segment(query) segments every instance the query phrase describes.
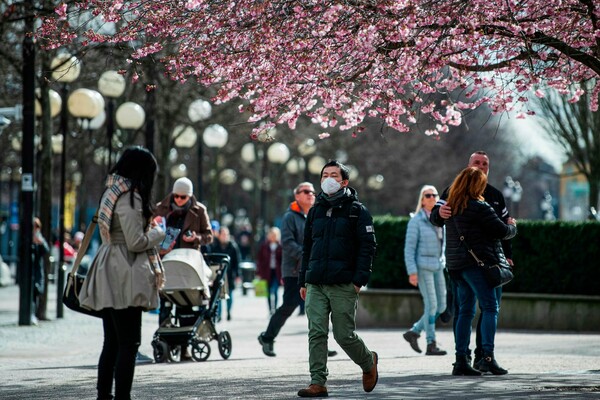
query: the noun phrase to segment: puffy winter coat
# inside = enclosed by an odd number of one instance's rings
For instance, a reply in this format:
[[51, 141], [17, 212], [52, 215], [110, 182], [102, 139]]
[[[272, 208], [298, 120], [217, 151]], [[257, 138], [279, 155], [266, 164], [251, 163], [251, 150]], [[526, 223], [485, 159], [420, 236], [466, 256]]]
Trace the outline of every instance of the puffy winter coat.
[[443, 229], [435, 226], [430, 222], [424, 209], [421, 209], [408, 223], [405, 242], [404, 255], [405, 263], [408, 275], [416, 274], [420, 269], [435, 272], [443, 268], [444, 256], [444, 240], [438, 236], [438, 229]]
[[[370, 277], [372, 264], [376, 248], [376, 242], [372, 218], [368, 211], [358, 200], [355, 189], [347, 187], [343, 196], [332, 202], [328, 201], [328, 196], [322, 193], [317, 197], [316, 202], [309, 212], [305, 228], [302, 266], [298, 281], [301, 287], [306, 283], [317, 284], [338, 284], [351, 283], [360, 287], [367, 284]], [[350, 215], [353, 204], [358, 212], [354, 215]]]
[[499, 218], [494, 210], [488, 203], [483, 201], [469, 200], [465, 209], [461, 214], [453, 216], [446, 221], [446, 266], [449, 271], [461, 269], [478, 265], [475, 260], [468, 251], [466, 245], [459, 240], [462, 234], [465, 240], [473, 250], [477, 257], [487, 264], [501, 263], [508, 266], [500, 241], [509, 239], [515, 236], [517, 232], [516, 226], [506, 224]]

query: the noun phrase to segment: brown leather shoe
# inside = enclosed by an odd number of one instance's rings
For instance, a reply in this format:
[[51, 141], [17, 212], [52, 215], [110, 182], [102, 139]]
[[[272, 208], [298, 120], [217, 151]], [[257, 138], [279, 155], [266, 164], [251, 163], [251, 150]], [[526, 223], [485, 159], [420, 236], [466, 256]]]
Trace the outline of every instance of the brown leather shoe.
[[372, 352], [373, 354], [373, 365], [371, 369], [368, 373], [363, 373], [362, 382], [363, 380], [363, 388], [365, 392], [371, 392], [375, 387], [377, 383], [378, 379], [378, 356], [376, 352]]
[[299, 390], [298, 392], [298, 396], [301, 397], [328, 397], [328, 392], [326, 387], [321, 385], [315, 384], [310, 384], [308, 388]]

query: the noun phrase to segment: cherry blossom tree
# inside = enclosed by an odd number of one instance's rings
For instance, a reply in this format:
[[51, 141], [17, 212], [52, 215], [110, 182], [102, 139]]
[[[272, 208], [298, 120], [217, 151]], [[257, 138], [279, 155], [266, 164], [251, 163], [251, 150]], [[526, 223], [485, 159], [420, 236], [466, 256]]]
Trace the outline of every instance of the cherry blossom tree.
[[[39, 35], [47, 47], [55, 48], [73, 41], [85, 47], [100, 43], [128, 43], [132, 47], [130, 63], [133, 69], [139, 59], [158, 55], [172, 78], [181, 81], [196, 79], [203, 85], [218, 85], [217, 101], [245, 98], [242, 109], [251, 113], [250, 122], [267, 122], [255, 131], [286, 123], [293, 129], [299, 116], [305, 114], [325, 129], [336, 127], [361, 132], [363, 121], [367, 116], [381, 118], [389, 127], [406, 132], [425, 115], [434, 121], [427, 134], [440, 134], [461, 123], [463, 112], [487, 102], [493, 113], [515, 111], [521, 116], [533, 113], [527, 105], [531, 92], [543, 97], [546, 88], [554, 88], [575, 103], [583, 93], [583, 88], [571, 89], [573, 84], [597, 78], [600, 73], [600, 5], [597, 0], [273, 0], [145, 0], [129, 1], [82, 0], [57, 8], [55, 17], [45, 19]], [[594, 111], [598, 106], [598, 85], [592, 84], [590, 106]], [[107, 33], [95, 28], [114, 24], [115, 30]], [[86, 16], [93, 16], [94, 25], [85, 21]]]

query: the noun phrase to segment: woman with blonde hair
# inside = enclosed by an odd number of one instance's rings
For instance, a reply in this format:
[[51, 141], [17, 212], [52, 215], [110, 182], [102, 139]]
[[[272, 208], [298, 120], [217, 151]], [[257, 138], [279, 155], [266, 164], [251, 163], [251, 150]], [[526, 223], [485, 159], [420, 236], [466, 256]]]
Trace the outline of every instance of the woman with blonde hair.
[[446, 284], [443, 270], [444, 264], [444, 233], [443, 228], [435, 227], [429, 220], [430, 213], [438, 198], [438, 191], [434, 186], [426, 185], [421, 188], [414, 216], [408, 223], [404, 252], [404, 258], [410, 284], [418, 287], [423, 299], [424, 311], [422, 316], [403, 336], [417, 353], [421, 353], [417, 340], [420, 336], [420, 331], [425, 331], [427, 344], [426, 355], [446, 355], [446, 351], [439, 349], [436, 344], [435, 327], [435, 319], [446, 309]]
[[[452, 215], [445, 224], [447, 237], [446, 252], [446, 266], [457, 287], [458, 314], [455, 326], [455, 338], [456, 360], [452, 373], [454, 375], [479, 375], [483, 372], [490, 372], [496, 375], [502, 375], [509, 372], [499, 366], [494, 357], [494, 344], [499, 306], [495, 290], [486, 281], [483, 270], [468, 251], [468, 247], [472, 249], [473, 253], [487, 265], [500, 264], [508, 266], [500, 241], [512, 238], [517, 234], [516, 221], [509, 217], [507, 225], [502, 221], [483, 197], [487, 182], [487, 175], [476, 167], [467, 167], [459, 173], [449, 189], [448, 203], [452, 210]], [[475, 315], [476, 300], [479, 302], [482, 314], [481, 333], [482, 337], [483, 359], [478, 365], [478, 370], [473, 369], [469, 363], [469, 346], [472, 322]]]

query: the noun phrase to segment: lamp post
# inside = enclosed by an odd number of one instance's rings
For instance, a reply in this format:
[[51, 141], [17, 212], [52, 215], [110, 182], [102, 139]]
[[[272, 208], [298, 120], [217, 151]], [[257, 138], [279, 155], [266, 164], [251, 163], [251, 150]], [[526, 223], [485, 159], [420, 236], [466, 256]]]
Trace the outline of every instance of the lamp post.
[[[267, 157], [270, 163], [274, 164], [283, 165], [289, 160], [290, 154], [289, 148], [285, 144], [277, 142], [270, 145], [267, 150]], [[268, 175], [269, 181], [269, 185], [271, 188], [271, 169], [269, 168]], [[285, 186], [286, 188], [284, 190], [288, 188], [286, 184]], [[261, 200], [265, 202], [265, 199]], [[268, 218], [267, 221], [271, 221]], [[273, 207], [270, 208], [273, 209]]]
[[521, 199], [523, 190], [521, 186], [519, 181], [515, 181], [511, 176], [506, 176], [502, 192], [506, 200], [510, 202], [511, 209], [512, 207], [514, 211], [514, 217], [517, 218], [518, 216], [518, 206]]
[[[192, 148], [196, 144], [197, 140], [197, 134], [196, 130], [192, 127], [188, 125], [177, 125], [174, 129], [172, 135], [174, 139], [174, 145], [178, 148]], [[185, 174], [174, 179], [188, 175], [187, 166], [184, 164], [180, 164], [172, 167], [173, 168], [177, 167], [181, 169], [182, 165], [185, 170]]]
[[34, 161], [34, 148], [35, 126], [34, 110], [35, 92], [35, 46], [34, 42], [35, 20], [34, 14], [35, 5], [33, 0], [26, 0], [24, 4], [24, 25], [25, 33], [22, 48], [22, 55], [23, 61], [21, 74], [23, 85], [22, 89], [23, 99], [23, 120], [22, 124], [23, 136], [23, 150], [21, 154], [22, 165], [21, 188], [21, 201], [22, 205], [20, 222], [22, 237], [20, 251], [20, 267], [24, 273], [24, 278], [19, 283], [20, 290], [19, 303], [19, 325], [32, 325], [32, 320], [33, 296], [32, 261], [31, 254], [33, 230], [33, 199], [34, 183], [33, 179]]
[[108, 99], [106, 106], [106, 130], [108, 154], [107, 163], [107, 173], [110, 169], [112, 164], [112, 140], [114, 133], [114, 105], [115, 99], [121, 96], [125, 90], [125, 80], [123, 76], [116, 71], [112, 70], [108, 70], [101, 74], [98, 83], [98, 89], [100, 93]]
[[213, 124], [206, 127], [203, 133], [203, 140], [206, 145], [213, 150], [213, 172], [211, 177], [212, 203], [213, 210], [215, 218], [218, 217], [217, 211], [218, 209], [218, 174], [217, 151], [225, 146], [228, 140], [228, 133], [226, 129], [220, 125], [216, 124]]
[[[188, 110], [188, 117], [192, 123], [198, 123], [206, 120], [212, 116], [212, 109], [211, 104], [207, 101], [202, 99], [198, 99], [189, 104]], [[199, 139], [197, 142], [197, 180], [198, 178], [196, 193], [199, 201], [203, 201], [204, 197], [203, 178], [203, 148], [202, 143]]]
[[262, 223], [259, 225], [259, 190], [262, 194], [262, 188], [263, 184], [262, 177], [260, 173], [260, 166], [256, 163], [257, 159], [262, 159], [263, 155], [262, 148], [257, 150], [257, 146], [252, 142], [248, 142], [242, 146], [240, 153], [241, 159], [250, 167], [254, 162], [254, 173], [252, 175], [253, 179], [248, 178], [244, 178], [241, 183], [242, 189], [248, 192], [252, 192], [252, 224], [255, 234], [260, 234], [259, 229], [262, 229]]
[[[227, 187], [226, 189], [228, 194], [230, 193], [230, 188], [237, 180], [237, 173], [234, 169], [226, 168], [221, 171], [218, 176], [219, 182]], [[227, 212], [227, 207], [221, 205], [219, 215], [223, 216], [223, 213]], [[232, 204], [232, 209], [237, 209], [237, 204]], [[237, 196], [233, 196], [234, 200], [239, 198]], [[226, 198], [233, 198], [230, 196]], [[230, 213], [226, 215], [231, 215]]]
[[302, 157], [304, 161], [304, 181], [310, 181], [310, 172], [308, 163], [307, 158], [312, 155], [316, 152], [316, 145], [314, 139], [309, 138], [301, 143], [298, 147], [298, 151]]
[[60, 117], [60, 123], [62, 138], [61, 167], [60, 172], [61, 179], [60, 190], [59, 223], [59, 257], [57, 287], [58, 298], [57, 301], [57, 318], [63, 318], [62, 292], [64, 285], [64, 272], [65, 268], [64, 261], [64, 250], [65, 228], [64, 224], [65, 212], [65, 206], [66, 154], [68, 130], [68, 109], [66, 100], [68, 97], [69, 89], [68, 84], [74, 81], [79, 77], [81, 69], [81, 64], [77, 58], [67, 53], [63, 53], [56, 56], [51, 62], [52, 78], [57, 81], [62, 83], [61, 92], [62, 103]]
[[[139, 129], [143, 126], [145, 119], [145, 111], [140, 105], [134, 102], [124, 102], [116, 109], [115, 118], [117, 123], [120, 128], [126, 131], [134, 131]], [[127, 134], [127, 137], [122, 139], [124, 143], [128, 144], [131, 138]]]
[[553, 199], [551, 195], [548, 191], [546, 191], [540, 203], [540, 208], [542, 211], [543, 215], [543, 219], [547, 221], [552, 221], [556, 220], [556, 218], [554, 214]]

